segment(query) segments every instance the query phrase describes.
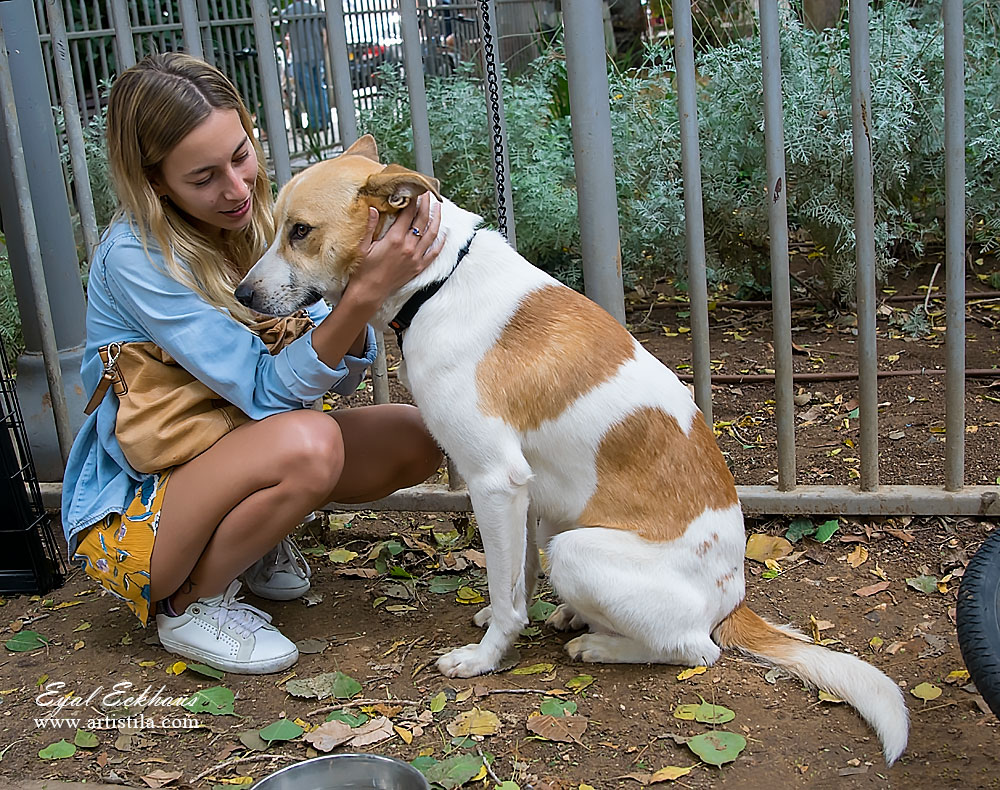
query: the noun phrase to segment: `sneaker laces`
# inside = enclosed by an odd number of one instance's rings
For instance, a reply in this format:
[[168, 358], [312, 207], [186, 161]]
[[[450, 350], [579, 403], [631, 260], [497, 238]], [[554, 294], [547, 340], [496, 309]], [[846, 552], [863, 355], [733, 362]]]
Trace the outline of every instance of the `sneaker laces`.
[[276, 573], [281, 572], [290, 572], [301, 579], [306, 580], [311, 577], [311, 569], [304, 555], [291, 538], [286, 537], [279, 542], [276, 547], [263, 556], [262, 561], [265, 574], [268, 579]]
[[271, 615], [249, 604], [243, 603], [241, 598], [235, 597], [241, 586], [241, 582], [237, 578], [230, 585], [218, 601], [214, 600], [202, 601], [215, 610], [211, 613], [218, 625], [218, 635], [221, 635], [223, 629], [227, 624], [243, 638], [249, 637], [255, 632], [271, 622]]

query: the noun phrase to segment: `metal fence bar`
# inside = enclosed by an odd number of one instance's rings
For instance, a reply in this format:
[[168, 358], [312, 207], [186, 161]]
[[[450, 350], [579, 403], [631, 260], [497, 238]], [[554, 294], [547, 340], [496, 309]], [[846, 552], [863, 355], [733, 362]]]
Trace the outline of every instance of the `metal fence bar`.
[[68, 60], [68, 44], [61, 0], [45, 0], [46, 11], [52, 38], [52, 53], [66, 128], [76, 201], [87, 251], [88, 260], [99, 241], [99, 237], [93, 195], [91, 187], [78, 101], [73, 78], [71, 65]]
[[946, 353], [947, 362], [946, 391], [945, 488], [951, 492], [961, 489], [964, 482], [965, 416], [965, 145], [963, 0], [943, 0], [944, 32], [945, 171], [946, 193], [946, 254], [947, 312]]
[[72, 445], [73, 437], [54, 326], [39, 243], [19, 124], [13, 85], [2, 22], [0, 22], [0, 99], [4, 107], [5, 130], [11, 162], [11, 168], [27, 257], [28, 269], [38, 322], [44, 364], [60, 453], [64, 469]]
[[775, 357], [775, 387], [778, 465], [778, 489], [784, 491], [791, 490], [796, 483], [795, 443], [790, 288], [789, 270], [786, 179], [783, 126], [778, 11], [778, 0], [761, 0], [759, 14], [764, 102], [764, 128], [768, 184], [766, 198], [769, 218], [773, 329], [773, 341]]
[[353, 91], [350, 78], [350, 67], [343, 6], [340, 0], [326, 0], [326, 14], [329, 55], [332, 72], [332, 84], [341, 144], [345, 149], [359, 138]]
[[200, 22], [198, 12], [197, 3], [193, 0], [179, 0], [179, 11], [183, 34], [184, 45], [187, 52], [193, 56], [202, 59], [204, 58], [204, 50], [202, 42]]
[[267, 141], [275, 173], [275, 179], [279, 187], [286, 183], [291, 177], [290, 156], [280, 89], [269, 5], [266, 0], [251, 0], [252, 15], [257, 44], [259, 71], [263, 94], [263, 101], [267, 132]]
[[433, 178], [434, 173], [423, 66], [421, 62], [421, 45], [416, 0], [399, 0], [400, 25], [402, 37], [403, 62], [409, 101], [415, 160], [417, 170]]
[[868, 0], [850, 0], [849, 9], [854, 195], [856, 250], [856, 293], [857, 297], [860, 441], [860, 489], [873, 492], [879, 485], [878, 444], [876, 318], [874, 212], [872, 149], [870, 136], [871, 96]]
[[686, 252], [688, 260], [690, 311], [695, 399], [709, 426], [714, 426], [712, 413], [706, 256], [704, 236], [704, 225], [696, 94], [697, 88], [694, 62], [691, 0], [674, 0], [672, 7], [674, 26], [674, 54], [677, 86], [685, 215]]
[[570, 104], [576, 113], [571, 122], [585, 293], [624, 325], [625, 315], [621, 257], [620, 233], [611, 130], [608, 80], [601, 7], [601, 0], [564, 0], [564, 14], [566, 65]]
[[114, 39], [118, 65], [118, 73], [136, 64], [136, 51], [129, 11], [126, 0], [109, 0], [115, 35]]
[[[876, 492], [859, 492], [856, 487], [837, 485], [803, 485], [790, 492], [783, 492], [772, 486], [745, 485], [735, 487], [743, 510], [749, 517], [769, 514], [863, 516], [942, 515], [992, 517], [1000, 516], [1000, 497], [995, 486], [966, 486], [961, 491], [951, 492], [925, 485], [884, 485]], [[468, 492], [450, 490], [441, 485], [423, 484], [398, 491], [384, 498], [368, 503], [344, 505], [332, 501], [321, 509], [328, 511], [367, 509], [386, 511], [449, 512], [468, 512], [472, 510]]]

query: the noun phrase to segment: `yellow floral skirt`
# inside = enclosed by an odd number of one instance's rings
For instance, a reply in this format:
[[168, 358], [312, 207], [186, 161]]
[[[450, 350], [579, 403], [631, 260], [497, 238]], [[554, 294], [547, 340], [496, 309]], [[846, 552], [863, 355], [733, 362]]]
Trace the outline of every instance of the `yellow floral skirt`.
[[86, 530], [80, 540], [73, 557], [88, 575], [125, 603], [144, 625], [148, 622], [150, 606], [150, 560], [166, 487], [170, 474], [170, 470], [144, 478], [136, 487], [134, 496], [123, 514], [112, 513]]

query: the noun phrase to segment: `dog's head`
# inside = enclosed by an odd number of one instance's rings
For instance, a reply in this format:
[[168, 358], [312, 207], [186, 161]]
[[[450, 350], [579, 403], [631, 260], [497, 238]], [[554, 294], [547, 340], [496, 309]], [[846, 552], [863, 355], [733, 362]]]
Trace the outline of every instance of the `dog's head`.
[[374, 137], [365, 135], [336, 158], [315, 164], [298, 174], [283, 187], [278, 196], [275, 209], [275, 239], [267, 251], [242, 280], [234, 293], [240, 302], [258, 312], [279, 315], [290, 313], [324, 296], [336, 304], [361, 261], [360, 245], [367, 229], [370, 207], [376, 208], [380, 215], [374, 236], [378, 238], [397, 213], [423, 192], [430, 191], [440, 198], [438, 180], [400, 166], [380, 164]]

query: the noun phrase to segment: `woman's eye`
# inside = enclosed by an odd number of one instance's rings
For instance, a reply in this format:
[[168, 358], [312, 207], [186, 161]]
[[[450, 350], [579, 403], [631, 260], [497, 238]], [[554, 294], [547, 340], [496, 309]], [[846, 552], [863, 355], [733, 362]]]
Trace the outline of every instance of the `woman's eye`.
[[211, 175], [201, 181], [194, 182], [194, 186], [199, 187], [205, 186], [210, 183], [211, 179]]
[[312, 227], [304, 223], [295, 223], [292, 227], [290, 234], [291, 241], [298, 241], [303, 239], [308, 235], [312, 228]]

